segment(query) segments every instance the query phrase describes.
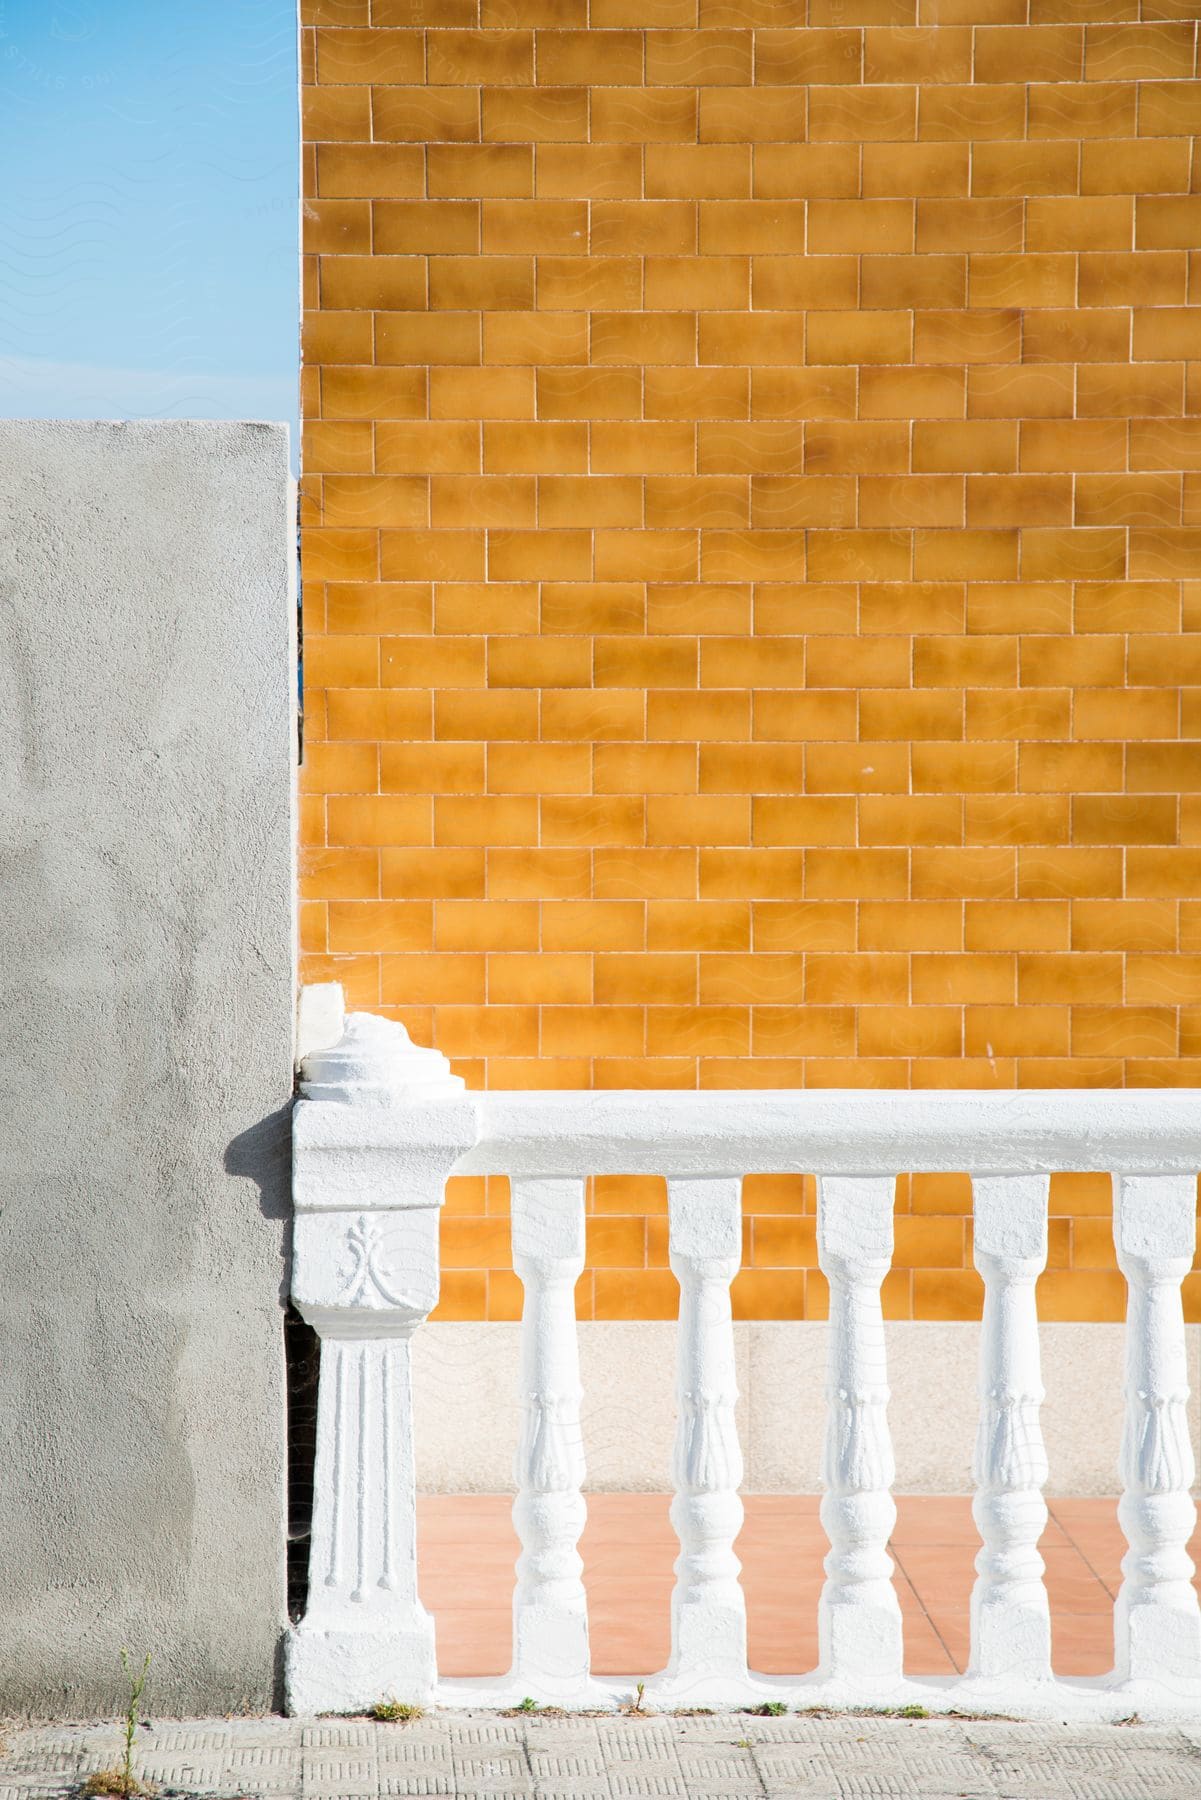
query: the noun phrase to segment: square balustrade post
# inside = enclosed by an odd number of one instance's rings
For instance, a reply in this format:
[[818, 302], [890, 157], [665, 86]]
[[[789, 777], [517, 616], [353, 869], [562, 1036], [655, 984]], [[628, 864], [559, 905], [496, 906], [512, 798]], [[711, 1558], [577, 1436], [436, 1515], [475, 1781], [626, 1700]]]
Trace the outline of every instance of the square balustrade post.
[[294, 1122], [294, 1303], [322, 1340], [308, 1609], [288, 1637], [286, 1664], [287, 1702], [292, 1713], [351, 1712], [390, 1696], [414, 1704], [432, 1700], [437, 1677], [433, 1625], [417, 1593], [415, 1495], [409, 1341], [437, 1300], [439, 1216], [448, 1172], [474, 1139], [474, 1106], [440, 1055], [411, 1045], [402, 1026], [363, 1014], [351, 1015], [338, 1045], [309, 1057]]

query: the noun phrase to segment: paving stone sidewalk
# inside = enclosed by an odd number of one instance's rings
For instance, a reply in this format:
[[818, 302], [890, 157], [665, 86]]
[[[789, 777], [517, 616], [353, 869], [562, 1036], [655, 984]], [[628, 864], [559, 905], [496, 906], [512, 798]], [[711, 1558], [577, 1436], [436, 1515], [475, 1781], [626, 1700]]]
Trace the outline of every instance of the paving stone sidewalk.
[[[409, 1725], [378, 1725], [365, 1721], [294, 1721], [275, 1718], [162, 1722], [139, 1734], [139, 1772], [166, 1796], [246, 1796], [264, 1800], [381, 1800], [393, 1796], [456, 1796], [463, 1800], [858, 1800], [1174, 1800], [1201, 1793], [1201, 1730], [1133, 1726], [1084, 1728], [988, 1722], [845, 1717], [768, 1719], [743, 1715], [504, 1719], [493, 1714], [439, 1712]], [[9, 1729], [0, 1763], [0, 1800], [67, 1800], [91, 1771], [116, 1761], [119, 1733], [111, 1725]]]

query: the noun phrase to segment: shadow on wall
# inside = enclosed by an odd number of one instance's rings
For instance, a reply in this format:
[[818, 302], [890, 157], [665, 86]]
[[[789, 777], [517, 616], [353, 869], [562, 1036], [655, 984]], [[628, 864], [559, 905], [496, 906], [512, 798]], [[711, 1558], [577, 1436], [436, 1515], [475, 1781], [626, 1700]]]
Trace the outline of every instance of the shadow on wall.
[[[252, 1179], [259, 1189], [259, 1205], [263, 1218], [275, 1221], [291, 1219], [291, 1129], [292, 1105], [291, 1101], [275, 1110], [231, 1140], [225, 1153], [224, 1166], [227, 1174]], [[281, 1300], [286, 1301], [290, 1285], [290, 1257], [285, 1259], [281, 1280]]]

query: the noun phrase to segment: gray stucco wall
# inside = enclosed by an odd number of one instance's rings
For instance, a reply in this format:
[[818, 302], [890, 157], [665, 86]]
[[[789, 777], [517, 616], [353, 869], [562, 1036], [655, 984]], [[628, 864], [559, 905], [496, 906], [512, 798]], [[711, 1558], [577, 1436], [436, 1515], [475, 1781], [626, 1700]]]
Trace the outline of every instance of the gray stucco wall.
[[284, 1391], [282, 1338], [293, 1001], [293, 509], [285, 427], [265, 424], [0, 422], [0, 1273], [0, 1711], [58, 1715], [111, 1711], [121, 1686], [118, 1649], [154, 1656], [146, 1704], [153, 1712], [211, 1712], [272, 1704], [284, 1611]]

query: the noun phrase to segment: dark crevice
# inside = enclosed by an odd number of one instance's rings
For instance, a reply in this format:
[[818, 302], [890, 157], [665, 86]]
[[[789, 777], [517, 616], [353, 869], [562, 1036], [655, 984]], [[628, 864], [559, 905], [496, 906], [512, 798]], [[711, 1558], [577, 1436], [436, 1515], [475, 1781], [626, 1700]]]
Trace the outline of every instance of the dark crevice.
[[306, 1610], [315, 1464], [320, 1341], [316, 1333], [292, 1306], [288, 1304], [284, 1317], [287, 1399], [287, 1454], [288, 1528], [286, 1572], [288, 1614], [293, 1621], [300, 1619]]

